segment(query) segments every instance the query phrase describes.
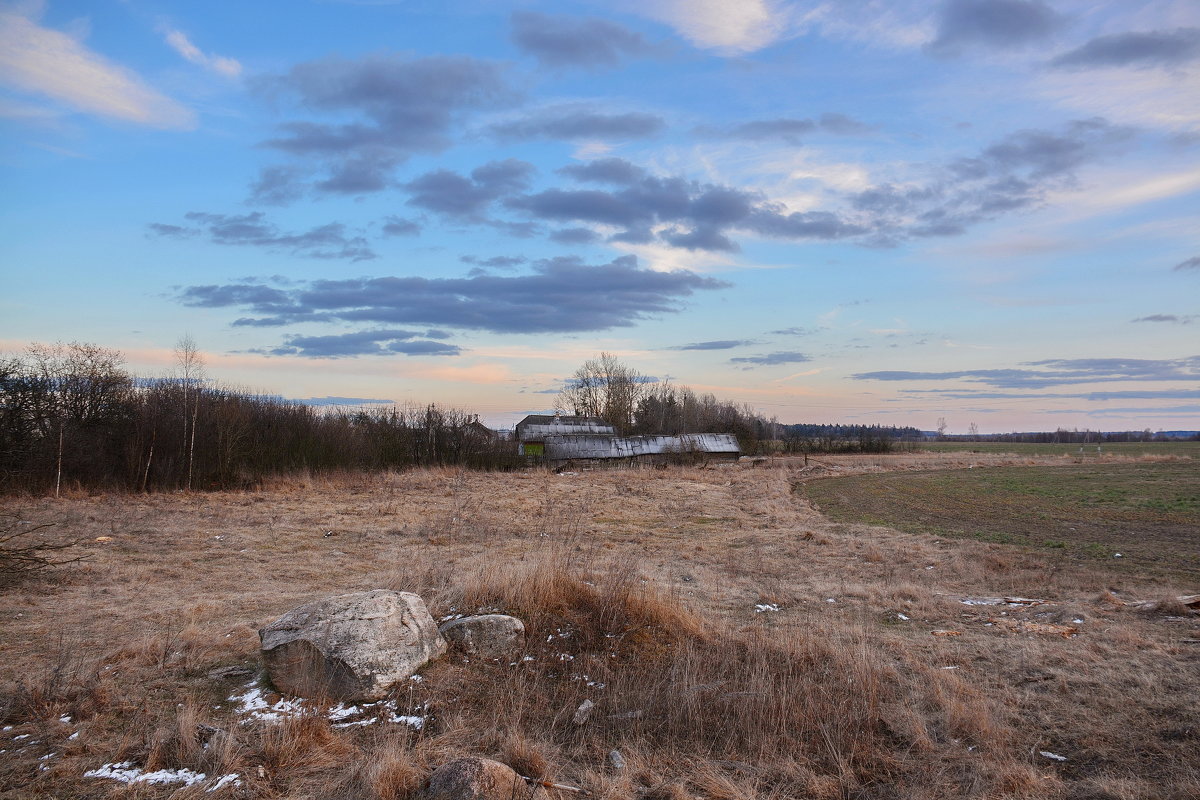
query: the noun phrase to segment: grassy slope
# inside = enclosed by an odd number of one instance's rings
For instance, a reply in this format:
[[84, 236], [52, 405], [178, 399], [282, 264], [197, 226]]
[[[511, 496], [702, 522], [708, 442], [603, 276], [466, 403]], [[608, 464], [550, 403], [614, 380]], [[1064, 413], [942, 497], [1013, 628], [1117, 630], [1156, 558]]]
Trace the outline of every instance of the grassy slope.
[[[1002, 457], [909, 456], [824, 458], [823, 467], [785, 461], [775, 468], [496, 475], [431, 471], [278, 484], [262, 492], [6, 500], [25, 520], [57, 522], [64, 536], [86, 536], [86, 563], [5, 591], [0, 619], [0, 719], [14, 728], [0, 736], [0, 797], [169, 797], [176, 788], [146, 786], [125, 790], [82, 773], [113, 760], [243, 775], [242, 797], [411, 798], [431, 768], [462, 752], [487, 755], [610, 798], [1185, 798], [1200, 792], [1200, 714], [1195, 705], [1200, 625], [1168, 602], [1144, 612], [1112, 600], [1155, 600], [1200, 589], [1192, 580], [1130, 568], [1116, 572], [1042, 550], [828, 521], [792, 489], [816, 472], [905, 470], [917, 477], [935, 467], [1001, 464]], [[530, 662], [466, 663], [452, 656], [422, 670], [426, 680], [396, 693], [406, 708], [429, 704], [425, 731], [382, 725], [337, 730], [317, 716], [279, 725], [238, 723], [225, 699], [247, 681], [213, 669], [257, 666], [257, 626], [313, 597], [377, 587], [418, 591], [437, 615], [483, 607], [514, 611], [528, 622]], [[963, 606], [959, 598], [1000, 594], [1044, 597], [1046, 605], [1005, 610]], [[222, 736], [203, 750], [195, 725], [213, 726]], [[587, 725], [571, 719], [584, 698], [597, 704]], [[607, 756], [615, 747], [628, 763], [618, 771]], [[1065, 755], [1065, 763], [1039, 756], [1042, 749]], [[766, 602], [781, 610], [755, 613]]]

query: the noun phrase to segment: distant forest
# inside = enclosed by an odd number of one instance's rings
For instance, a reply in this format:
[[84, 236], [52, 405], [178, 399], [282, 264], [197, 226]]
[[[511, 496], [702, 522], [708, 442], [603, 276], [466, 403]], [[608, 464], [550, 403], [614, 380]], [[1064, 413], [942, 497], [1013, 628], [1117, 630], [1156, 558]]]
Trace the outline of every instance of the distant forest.
[[[497, 470], [518, 468], [528, 463], [504, 434], [489, 430], [469, 411], [428, 404], [359, 409], [317, 408], [293, 400], [218, 387], [209, 380], [193, 343], [185, 338], [177, 348], [174, 375], [163, 378], [139, 379], [124, 369], [120, 352], [89, 344], [32, 345], [20, 354], [0, 357], [0, 493], [54, 493], [71, 488], [126, 491], [197, 490], [252, 487], [269, 476], [343, 470], [367, 471], [435, 466]], [[603, 417], [623, 435], [727, 433], [736, 435], [744, 453], [888, 452], [897, 444], [927, 438], [918, 428], [831, 424], [781, 424], [756, 412], [753, 408], [665, 382], [647, 381], [605, 353], [600, 359], [587, 362], [565, 388], [558, 404], [561, 411]], [[1060, 431], [1055, 433], [977, 437], [1005, 441], [1121, 441], [1151, 433], [1105, 434]]]

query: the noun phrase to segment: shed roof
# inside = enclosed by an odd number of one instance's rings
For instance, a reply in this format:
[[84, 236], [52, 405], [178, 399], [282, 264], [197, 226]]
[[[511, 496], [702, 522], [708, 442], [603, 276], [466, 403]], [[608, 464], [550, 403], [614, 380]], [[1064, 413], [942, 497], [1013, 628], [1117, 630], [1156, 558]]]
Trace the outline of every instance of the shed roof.
[[740, 448], [733, 434], [685, 434], [678, 436], [649, 436], [619, 437], [602, 435], [574, 434], [549, 436], [545, 440], [545, 456], [552, 460], [624, 458], [648, 455], [683, 453], [740, 454]]
[[515, 430], [520, 441], [542, 441], [551, 435], [582, 434], [614, 435], [615, 429], [599, 417], [546, 415], [529, 415], [516, 425]]

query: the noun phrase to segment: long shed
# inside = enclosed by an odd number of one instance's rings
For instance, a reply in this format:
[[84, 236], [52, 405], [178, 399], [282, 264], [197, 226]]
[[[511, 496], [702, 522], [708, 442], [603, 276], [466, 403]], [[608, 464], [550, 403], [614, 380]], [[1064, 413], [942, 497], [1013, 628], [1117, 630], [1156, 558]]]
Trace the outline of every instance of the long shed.
[[615, 460], [664, 462], [674, 459], [687, 460], [736, 459], [742, 454], [736, 438], [733, 434], [704, 433], [673, 436], [643, 436], [621, 437], [610, 435], [582, 434], [561, 434], [548, 436], [544, 441], [544, 456], [550, 462], [565, 462], [577, 460]]

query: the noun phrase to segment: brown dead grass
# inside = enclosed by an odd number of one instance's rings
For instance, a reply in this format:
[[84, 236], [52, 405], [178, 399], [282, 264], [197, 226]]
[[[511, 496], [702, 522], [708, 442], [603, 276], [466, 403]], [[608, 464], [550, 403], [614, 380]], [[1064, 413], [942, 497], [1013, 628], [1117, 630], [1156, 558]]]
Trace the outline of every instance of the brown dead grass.
[[[0, 797], [280, 797], [413, 798], [433, 767], [463, 753], [499, 758], [525, 774], [576, 785], [605, 798], [1149, 798], [1197, 796], [1200, 716], [1196, 709], [1198, 617], [1171, 598], [1198, 591], [1153, 577], [1118, 575], [1000, 545], [937, 539], [878, 527], [831, 524], [795, 496], [792, 484], [822, 474], [1030, 462], [1025, 458], [972, 454], [832, 457], [751, 470], [736, 468], [491, 475], [442, 470], [382, 475], [299, 476], [257, 492], [24, 500], [12, 512], [87, 540], [77, 550], [89, 560], [5, 592], [0, 630], [0, 720], [14, 727], [0, 736]], [[257, 627], [313, 597], [379, 587], [417, 591], [438, 615], [487, 609], [517, 613], [528, 624], [530, 661], [469, 663], [451, 656], [423, 670], [424, 682], [397, 690], [402, 706], [427, 708], [430, 724], [419, 733], [400, 726], [336, 729], [316, 714], [277, 724], [241, 725], [229, 715], [227, 699], [248, 677], [215, 670], [257, 669]], [[243, 787], [208, 796], [200, 787], [122, 787], [82, 776], [85, 770], [119, 760], [243, 777]], [[1046, 604], [1020, 608], [964, 606], [963, 597], [1036, 596]], [[571, 720], [585, 698], [596, 705], [582, 726]], [[1069, 639], [1037, 632], [1068, 626], [1079, 631]], [[1069, 757], [1060, 763], [1038, 755], [1042, 749]]]

